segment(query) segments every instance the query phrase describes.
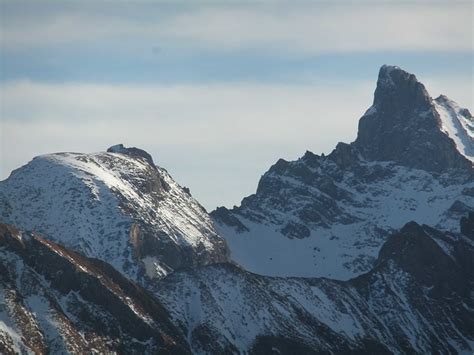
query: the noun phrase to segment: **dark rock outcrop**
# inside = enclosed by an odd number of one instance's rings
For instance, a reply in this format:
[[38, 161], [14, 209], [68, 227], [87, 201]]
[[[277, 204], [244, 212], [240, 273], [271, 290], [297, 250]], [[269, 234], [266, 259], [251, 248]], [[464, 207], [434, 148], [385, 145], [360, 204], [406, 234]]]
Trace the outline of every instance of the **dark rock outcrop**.
[[147, 152], [144, 150], [134, 147], [126, 147], [125, 148], [123, 144], [119, 144], [112, 146], [107, 149], [107, 152], [117, 153], [129, 155], [133, 157], [140, 157], [145, 159], [149, 164], [154, 165], [153, 159], [151, 155]]
[[339, 166], [343, 169], [352, 167], [358, 163], [358, 153], [354, 146], [345, 143], [339, 142], [336, 147], [331, 153], [328, 158], [332, 160]]
[[301, 224], [294, 222], [289, 222], [282, 228], [281, 233], [291, 239], [295, 238], [299, 239], [303, 239], [309, 237], [311, 232], [310, 231], [307, 227]]
[[248, 231], [248, 228], [243, 225], [238, 219], [229, 212], [229, 210], [224, 207], [219, 207], [215, 209], [217, 210], [212, 211], [210, 215], [214, 218], [222, 221], [227, 225], [235, 228], [239, 232]]
[[397, 67], [391, 66], [383, 66], [380, 70], [373, 105], [359, 121], [358, 135], [354, 144], [361, 153], [363, 157], [370, 160], [385, 161], [392, 161], [405, 166], [437, 172], [442, 172], [452, 168], [465, 169], [472, 169], [472, 163], [459, 153], [453, 140], [440, 130], [441, 121], [432, 101], [423, 84], [419, 82], [415, 76]]
[[474, 212], [469, 212], [467, 217], [462, 217], [461, 222], [460, 229], [462, 234], [463, 234], [469, 238], [474, 241]]

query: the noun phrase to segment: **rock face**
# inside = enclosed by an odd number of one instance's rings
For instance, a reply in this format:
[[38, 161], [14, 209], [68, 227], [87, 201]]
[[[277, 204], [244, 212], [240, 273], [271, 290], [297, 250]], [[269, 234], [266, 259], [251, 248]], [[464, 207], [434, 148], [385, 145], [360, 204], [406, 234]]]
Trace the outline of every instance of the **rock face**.
[[209, 266], [202, 269], [175, 273], [161, 281], [159, 296], [177, 323], [186, 329], [194, 353], [219, 353], [246, 352], [260, 354], [272, 353], [291, 354], [311, 354], [330, 353], [341, 354], [442, 353], [467, 353], [474, 348], [474, 301], [472, 294], [474, 283], [474, 243], [463, 235], [446, 233], [410, 221], [398, 232], [389, 237], [381, 249], [373, 269], [359, 277], [343, 282], [322, 278], [274, 278], [252, 274], [232, 265]]
[[5, 224], [0, 225], [0, 354], [33, 353], [37, 354], [58, 353], [125, 353], [129, 354], [156, 353], [190, 353], [188, 346], [180, 331], [170, 321], [168, 313], [159, 302], [137, 285], [130, 281], [103, 261], [87, 258], [34, 234], [19, 231]]
[[383, 66], [380, 70], [373, 105], [360, 120], [357, 139], [354, 144], [365, 159], [381, 161], [393, 161], [405, 166], [431, 171], [441, 172], [451, 168], [457, 168], [472, 169], [472, 163], [458, 151], [455, 142], [441, 130], [441, 119], [433, 101], [422, 84], [418, 81], [414, 75], [392, 66]]
[[108, 261], [116, 268], [136, 280], [145, 283], [152, 279], [159, 278], [176, 269], [219, 262], [227, 260], [227, 250], [225, 242], [216, 232], [210, 219], [204, 208], [170, 177], [166, 170], [154, 165], [151, 156], [143, 150], [116, 145], [106, 153], [85, 154], [75, 153], [62, 153], [40, 156], [21, 168], [14, 171], [8, 179], [0, 183], [0, 219], [25, 230], [33, 230], [45, 236], [87, 256]]
[[243, 199], [240, 206], [230, 210], [222, 207], [211, 213], [221, 234], [225, 237], [231, 250], [232, 259], [249, 271], [272, 276], [321, 276], [345, 280], [370, 270], [384, 241], [388, 235], [411, 220], [453, 232], [459, 231], [458, 219], [474, 209], [474, 171], [472, 167], [474, 127], [470, 113], [445, 97], [432, 100], [421, 83], [414, 76], [397, 67], [383, 66], [380, 71], [373, 104], [360, 120], [357, 140], [351, 144], [339, 143], [331, 154], [322, 157], [307, 151], [300, 159], [290, 162], [280, 159], [260, 179], [256, 193]]
[[474, 212], [470, 212], [468, 217], [463, 217], [461, 220], [461, 233], [462, 233], [469, 238], [474, 241]]

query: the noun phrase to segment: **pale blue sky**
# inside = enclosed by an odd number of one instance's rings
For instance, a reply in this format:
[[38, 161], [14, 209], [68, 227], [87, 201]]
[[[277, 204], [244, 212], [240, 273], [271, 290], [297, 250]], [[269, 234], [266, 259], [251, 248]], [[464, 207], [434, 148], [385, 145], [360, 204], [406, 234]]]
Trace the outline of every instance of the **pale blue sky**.
[[220, 205], [231, 206], [255, 190], [259, 178], [278, 158], [295, 159], [308, 150], [329, 153], [338, 141], [351, 141], [355, 138], [358, 119], [371, 104], [378, 69], [383, 64], [394, 64], [414, 73], [426, 85], [432, 96], [446, 94], [463, 106], [473, 110], [473, 2], [396, 1], [272, 2], [188, 2], [170, 3], [145, 1], [125, 2], [89, 2], [1, 1], [1, 53], [0, 57], [1, 125], [0, 179], [6, 178], [11, 170], [28, 162], [33, 156], [58, 151], [100, 151], [117, 142], [144, 148], [182, 184], [190, 187], [193, 194], [208, 210]]

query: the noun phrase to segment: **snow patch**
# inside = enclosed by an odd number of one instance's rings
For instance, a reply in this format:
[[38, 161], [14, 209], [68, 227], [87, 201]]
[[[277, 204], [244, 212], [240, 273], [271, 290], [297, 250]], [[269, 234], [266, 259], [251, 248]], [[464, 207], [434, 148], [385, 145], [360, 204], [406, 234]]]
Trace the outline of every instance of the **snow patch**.
[[444, 133], [454, 140], [458, 151], [468, 159], [474, 162], [474, 123], [473, 119], [461, 114], [462, 110], [458, 104], [444, 96], [440, 96], [435, 100], [433, 102], [438, 113], [441, 119], [441, 128]]

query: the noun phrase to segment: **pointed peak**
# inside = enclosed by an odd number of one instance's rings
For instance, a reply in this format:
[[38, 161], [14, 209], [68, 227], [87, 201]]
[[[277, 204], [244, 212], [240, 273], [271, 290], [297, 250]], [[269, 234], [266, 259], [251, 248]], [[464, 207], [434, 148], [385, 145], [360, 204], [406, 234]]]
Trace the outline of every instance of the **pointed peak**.
[[384, 65], [379, 70], [377, 85], [374, 97], [374, 107], [391, 109], [395, 108], [399, 109], [406, 108], [418, 108], [422, 110], [428, 109], [431, 103], [431, 98], [428, 93], [423, 84], [419, 82], [415, 75], [408, 72], [396, 66]]
[[321, 158], [320, 156], [308, 150], [307, 149], [304, 155], [303, 155], [301, 159], [306, 161], [310, 161], [317, 160]]
[[400, 71], [404, 72], [402, 69], [397, 66], [383, 64], [379, 71], [379, 79], [386, 80], [390, 83], [393, 84], [393, 82], [391, 79], [391, 73], [395, 71]]
[[402, 79], [407, 80], [411, 80], [415, 79], [417, 82], [416, 76], [404, 70], [397, 66], [383, 64], [379, 71], [379, 75], [378, 76], [379, 80], [385, 81], [390, 84], [395, 85], [396, 85], [395, 79], [396, 80]]
[[[419, 82], [416, 76], [403, 70], [399, 67], [384, 65], [380, 70], [374, 97], [374, 103], [359, 121], [358, 135], [354, 145], [366, 160], [393, 161], [403, 165], [431, 171], [441, 172], [450, 168], [472, 169], [470, 162], [458, 152], [454, 143], [441, 129], [440, 117], [435, 106], [436, 101], [432, 100], [423, 84]], [[445, 97], [441, 97], [440, 100], [450, 100]]]

